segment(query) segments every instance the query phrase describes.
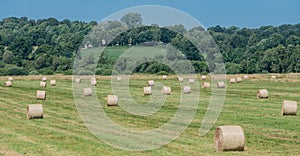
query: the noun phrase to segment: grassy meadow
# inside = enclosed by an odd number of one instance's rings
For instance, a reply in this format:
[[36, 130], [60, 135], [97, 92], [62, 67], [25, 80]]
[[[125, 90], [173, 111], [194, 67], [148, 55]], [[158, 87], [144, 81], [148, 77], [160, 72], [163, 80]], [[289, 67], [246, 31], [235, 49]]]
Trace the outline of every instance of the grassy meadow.
[[[211, 89], [200, 89], [200, 101], [195, 118], [185, 131], [176, 139], [169, 144], [154, 150], [135, 152], [116, 149], [106, 144], [93, 135], [85, 126], [80, 117], [75, 105], [73, 97], [71, 76], [65, 76], [59, 75], [47, 76], [49, 84], [49, 79], [56, 79], [57, 83], [55, 87], [48, 85], [45, 89], [47, 93], [46, 101], [36, 100], [36, 90], [45, 90], [38, 86], [42, 76], [34, 76], [14, 77], [13, 87], [8, 87], [0, 86], [0, 155], [51, 155], [55, 156], [62, 155], [156, 155], [231, 155], [300, 155], [300, 126], [299, 107], [298, 110], [298, 116], [281, 116], [281, 107], [283, 99], [297, 101], [299, 106], [300, 100], [300, 74], [278, 74], [276, 79], [270, 79], [270, 74], [257, 74], [255, 75], [249, 75], [249, 79], [245, 80], [241, 83], [229, 84], [228, 80], [232, 77], [243, 76], [241, 75], [227, 75], [226, 90], [226, 97], [221, 114], [211, 130], [204, 136], [199, 136], [199, 129], [210, 99]], [[142, 104], [146, 103], [151, 98], [148, 96], [143, 96], [143, 88], [146, 84], [147, 80], [152, 79], [165, 85], [172, 87], [172, 94], [168, 96], [164, 105], [157, 113], [147, 117], [141, 117], [129, 114], [119, 107], [107, 107], [105, 100], [106, 96], [111, 93], [111, 81], [109, 76], [97, 76], [97, 84], [96, 89], [98, 98], [106, 113], [113, 121], [122, 126], [137, 130], [143, 130], [152, 129], [161, 126], [169, 120], [176, 112], [180, 97], [180, 84], [175, 76], [168, 76], [168, 80], [162, 80], [160, 75], [132, 75], [130, 81], [130, 90], [131, 94], [136, 101]], [[222, 125], [240, 125], [244, 130], [246, 140], [245, 151], [239, 152], [216, 152], [214, 148], [214, 136], [215, 128]], [[43, 104], [44, 112], [44, 119], [27, 120], [26, 116], [26, 106], [29, 104], [36, 104], [38, 103]], [[269, 93], [269, 99], [256, 99], [256, 90], [264, 88], [268, 89]], [[0, 77], [0, 82], [3, 84], [7, 77]], [[204, 81], [199, 80], [201, 84]], [[209, 83], [209, 79], [205, 81]]]

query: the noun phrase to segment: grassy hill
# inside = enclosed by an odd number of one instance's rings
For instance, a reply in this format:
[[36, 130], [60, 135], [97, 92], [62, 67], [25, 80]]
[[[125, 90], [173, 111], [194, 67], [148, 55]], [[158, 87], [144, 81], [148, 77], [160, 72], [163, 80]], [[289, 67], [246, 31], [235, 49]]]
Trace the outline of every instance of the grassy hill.
[[[225, 125], [239, 125], [243, 127], [246, 139], [246, 149], [242, 152], [225, 152], [221, 154], [228, 155], [238, 154], [247, 155], [300, 155], [300, 127], [299, 108], [298, 111], [298, 116], [280, 116], [282, 99], [296, 100], [299, 104], [300, 86], [300, 74], [286, 74], [284, 75], [277, 75], [277, 79], [269, 79], [270, 75], [249, 75], [250, 79], [238, 84], [229, 84], [227, 80], [226, 99], [222, 111], [212, 130], [206, 135], [202, 137], [199, 136], [199, 128], [207, 108], [211, 93], [211, 89], [201, 89], [199, 108], [194, 119], [187, 129], [176, 139], [169, 144], [155, 150], [140, 152], [133, 152], [116, 149], [104, 143], [91, 134], [82, 121], [75, 106], [73, 98], [71, 77], [58, 75], [48, 76], [48, 79], [57, 79], [57, 86], [47, 86], [47, 99], [43, 101], [36, 100], [36, 90], [43, 88], [39, 87], [40, 76], [14, 77], [15, 79], [11, 88], [0, 86], [0, 155], [7, 155], [109, 155], [219, 155], [220, 153], [215, 151], [213, 138], [216, 126]], [[165, 104], [159, 112], [148, 117], [140, 117], [131, 115], [122, 110], [121, 107], [106, 107], [105, 97], [111, 93], [111, 86], [110, 78], [102, 76], [97, 77], [98, 81], [96, 88], [98, 98], [107, 114], [115, 122], [125, 127], [136, 129], [149, 129], [160, 126], [168, 121], [176, 111], [180, 98], [180, 86], [175, 76], [171, 76], [166, 80], [161, 80], [160, 76], [154, 75], [132, 75], [130, 81], [130, 90], [132, 95], [136, 101], [142, 104], [147, 102], [150, 98], [142, 95], [142, 88], [145, 84], [147, 80], [152, 79], [157, 82], [172, 86], [172, 93], [167, 99]], [[30, 120], [26, 119], [26, 105], [35, 103], [43, 103], [44, 111], [44, 119]], [[256, 91], [262, 88], [266, 88], [269, 92], [269, 99], [256, 99]], [[0, 81], [2, 84], [8, 77], [0, 77]], [[229, 74], [227, 78], [237, 76]]]

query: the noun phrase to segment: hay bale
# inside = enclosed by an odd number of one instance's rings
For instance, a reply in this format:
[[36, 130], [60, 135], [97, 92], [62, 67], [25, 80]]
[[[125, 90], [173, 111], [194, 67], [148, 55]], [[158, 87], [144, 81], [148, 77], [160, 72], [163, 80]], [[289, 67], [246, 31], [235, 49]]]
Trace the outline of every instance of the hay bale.
[[7, 87], [12, 87], [12, 82], [10, 81], [6, 81], [5, 83], [4, 81], [4, 86]]
[[40, 87], [42, 87], [46, 88], [47, 84], [47, 82], [41, 81], [40, 83]]
[[43, 118], [43, 108], [42, 104], [31, 104], [27, 106], [27, 119], [32, 119]]
[[209, 82], [203, 82], [202, 84], [202, 88], [210, 88], [211, 87]]
[[206, 80], [206, 76], [204, 75], [202, 75], [201, 78], [202, 80]]
[[37, 90], [37, 99], [40, 100], [46, 100], [46, 91]]
[[167, 86], [163, 86], [162, 93], [166, 95], [170, 95], [171, 93], [171, 87]]
[[82, 91], [82, 95], [83, 97], [92, 96], [92, 89], [90, 88], [83, 88]]
[[244, 75], [244, 79], [248, 79], [249, 78], [248, 75]]
[[191, 93], [191, 87], [189, 86], [183, 86], [183, 92], [184, 94], [188, 94]]
[[261, 89], [257, 91], [257, 98], [268, 98], [268, 93], [267, 89]]
[[147, 82], [148, 86], [154, 86], [154, 81], [152, 80], [150, 80]]
[[240, 126], [220, 126], [216, 128], [214, 139], [216, 152], [217, 151], [243, 151], [244, 149], [245, 142], [245, 138], [243, 130]]
[[231, 83], [235, 83], [236, 81], [236, 79], [235, 78], [231, 78], [229, 82]]
[[167, 75], [163, 75], [162, 78], [164, 80], [168, 79], [167, 78]]
[[46, 82], [47, 80], [46, 76], [45, 78], [44, 76], [42, 79], [43, 82]]
[[189, 79], [188, 83], [190, 84], [194, 84], [195, 82], [195, 80], [193, 79]]
[[8, 81], [13, 81], [13, 77], [8, 77]]
[[297, 102], [295, 101], [283, 100], [282, 107], [281, 115], [297, 115]]
[[222, 80], [221, 82], [217, 82], [217, 87], [220, 88], [225, 88], [225, 84]]
[[93, 86], [96, 86], [97, 85], [97, 81], [95, 80], [93, 80], [89, 83]]
[[184, 79], [181, 77], [178, 78], [179, 82], [184, 82]]
[[118, 96], [116, 95], [108, 95], [107, 98], [107, 106], [118, 106]]
[[238, 83], [242, 82], [242, 78], [241, 77], [237, 77], [236, 80], [237, 84]]
[[272, 75], [271, 77], [272, 79], [276, 79], [276, 76]]
[[74, 83], [80, 83], [81, 81], [81, 79], [80, 78], [76, 78], [74, 81], [76, 82]]
[[52, 86], [56, 86], [56, 80], [50, 80], [50, 85]]
[[143, 88], [144, 92], [144, 95], [151, 95], [152, 94], [152, 90], [150, 86], [146, 87]]
[[121, 77], [117, 77], [117, 81], [121, 81], [123, 79]]

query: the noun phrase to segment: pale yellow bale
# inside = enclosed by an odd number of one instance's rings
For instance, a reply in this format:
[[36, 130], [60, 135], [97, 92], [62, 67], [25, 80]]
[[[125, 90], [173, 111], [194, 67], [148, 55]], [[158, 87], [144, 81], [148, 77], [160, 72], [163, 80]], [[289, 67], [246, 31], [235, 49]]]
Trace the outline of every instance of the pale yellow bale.
[[40, 82], [40, 87], [42, 87], [46, 88], [47, 84], [47, 82], [43, 81]]
[[152, 90], [150, 86], [146, 87], [143, 88], [144, 92], [144, 95], [151, 95], [152, 94]]
[[257, 91], [257, 98], [268, 98], [268, 93], [267, 89], [261, 89]]
[[12, 87], [12, 82], [10, 81], [6, 81], [5, 83], [4, 81], [4, 86], [7, 87]]
[[56, 86], [56, 80], [50, 80], [50, 85], [52, 86]]
[[42, 80], [44, 82], [48, 81], [47, 80], [47, 77], [43, 77]]
[[118, 106], [118, 96], [116, 95], [108, 95], [107, 98], [107, 106]]
[[202, 88], [210, 88], [211, 86], [209, 82], [203, 82], [202, 84]]
[[217, 83], [217, 87], [220, 88], [225, 88], [225, 83], [222, 81], [218, 82]]
[[121, 81], [123, 79], [121, 77], [117, 77], [117, 81]]
[[14, 80], [13, 77], [8, 77], [8, 81], [13, 81]]
[[166, 95], [170, 95], [171, 93], [171, 87], [167, 86], [163, 86], [162, 93]]
[[229, 80], [230, 83], [235, 83], [236, 81], [236, 79], [234, 78], [230, 78], [230, 82]]
[[168, 79], [167, 78], [167, 75], [163, 75], [162, 78], [164, 80]]
[[184, 94], [188, 94], [191, 93], [191, 87], [189, 86], [183, 86], [183, 88], [182, 89]]
[[81, 79], [80, 78], [76, 78], [74, 81], [76, 82], [74, 83], [80, 83], [81, 81]]
[[195, 80], [193, 79], [189, 79], [188, 83], [190, 84], [194, 84], [195, 82]]
[[204, 75], [202, 75], [201, 78], [202, 80], [206, 80], [208, 78]]
[[249, 78], [248, 75], [244, 75], [244, 79], [248, 79]]
[[179, 82], [184, 82], [184, 79], [181, 77], [178, 78]]
[[92, 96], [92, 89], [90, 88], [83, 88], [82, 91], [82, 95], [83, 97]]
[[242, 82], [242, 78], [241, 77], [237, 77], [236, 80], [237, 84], [238, 83]]
[[150, 80], [147, 82], [148, 86], [154, 86], [154, 81], [152, 80]]
[[27, 106], [27, 119], [30, 119], [43, 118], [43, 108], [42, 104], [31, 104]]
[[272, 79], [276, 79], [276, 76], [272, 75], [271, 77]]
[[281, 114], [284, 115], [297, 115], [297, 103], [296, 101], [284, 100], [283, 99], [282, 108]]
[[239, 126], [220, 126], [216, 129], [214, 138], [215, 146], [216, 151], [242, 151], [244, 150], [245, 142], [245, 138], [243, 129]]
[[46, 100], [46, 91], [38, 90], [37, 91], [37, 99], [40, 100]]
[[97, 85], [97, 81], [95, 80], [91, 80], [90, 83], [92, 86], [96, 86]]

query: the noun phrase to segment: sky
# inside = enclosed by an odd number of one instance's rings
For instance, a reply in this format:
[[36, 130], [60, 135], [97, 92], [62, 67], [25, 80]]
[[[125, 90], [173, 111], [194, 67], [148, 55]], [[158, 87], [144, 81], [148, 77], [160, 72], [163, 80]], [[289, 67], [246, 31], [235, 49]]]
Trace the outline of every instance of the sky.
[[144, 5], [160, 5], [174, 8], [182, 11], [197, 19], [205, 28], [218, 25], [225, 27], [236, 26], [241, 28], [245, 27], [250, 28], [256, 28], [261, 26], [272, 25], [277, 26], [283, 24], [291, 24], [300, 23], [300, 0], [219, 0], [142, 0], [1, 0], [0, 4], [0, 19], [11, 17], [27, 17], [30, 19], [43, 19], [53, 17], [59, 20], [68, 19], [88, 22], [93, 21], [100, 21], [112, 14], [118, 11], [132, 7]]

